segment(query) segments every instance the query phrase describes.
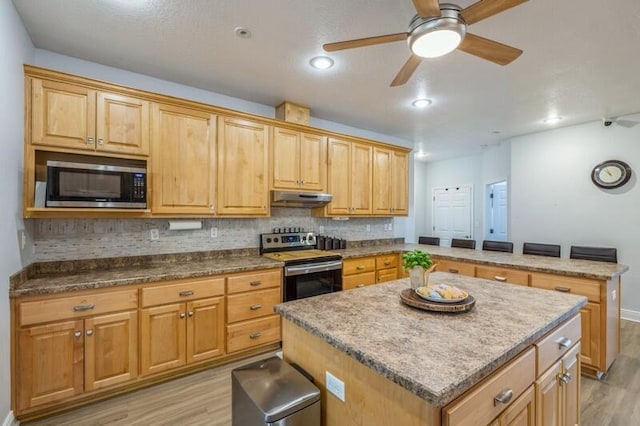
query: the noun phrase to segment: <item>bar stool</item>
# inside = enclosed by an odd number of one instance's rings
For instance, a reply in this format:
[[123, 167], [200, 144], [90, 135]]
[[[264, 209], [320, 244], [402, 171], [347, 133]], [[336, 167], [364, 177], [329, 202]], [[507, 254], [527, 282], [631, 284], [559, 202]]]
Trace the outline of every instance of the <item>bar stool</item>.
[[482, 250], [489, 251], [505, 252], [509, 253], [513, 253], [513, 242], [496, 241], [484, 240], [483, 243]]
[[474, 249], [475, 249], [476, 245], [476, 241], [471, 239], [459, 239], [453, 238], [451, 241], [451, 247], [459, 248]]
[[438, 237], [423, 236], [419, 236], [418, 243], [420, 244], [424, 244], [438, 246], [440, 245], [440, 238]]
[[525, 242], [523, 245], [523, 254], [527, 254], [534, 255], [552, 257], [560, 257], [561, 251], [561, 246], [552, 244], [531, 243]]
[[570, 259], [578, 259], [617, 263], [617, 249], [615, 248], [594, 247], [584, 246], [571, 246], [570, 253]]

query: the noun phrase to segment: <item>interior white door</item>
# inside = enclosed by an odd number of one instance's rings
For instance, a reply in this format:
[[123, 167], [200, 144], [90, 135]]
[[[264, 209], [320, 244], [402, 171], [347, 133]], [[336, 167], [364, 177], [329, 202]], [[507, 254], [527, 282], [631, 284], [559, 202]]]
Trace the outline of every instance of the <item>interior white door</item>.
[[486, 234], [486, 239], [498, 241], [507, 241], [507, 210], [508, 206], [507, 185], [507, 181], [502, 181], [488, 185], [487, 197], [487, 202], [488, 210], [487, 214], [488, 220], [488, 224]]
[[455, 186], [433, 189], [433, 210], [432, 215], [433, 221], [432, 230], [434, 236], [440, 237], [441, 241], [441, 246], [450, 246], [451, 238], [461, 238], [468, 239], [473, 238], [472, 230], [473, 216], [473, 208], [472, 186], [468, 185]]

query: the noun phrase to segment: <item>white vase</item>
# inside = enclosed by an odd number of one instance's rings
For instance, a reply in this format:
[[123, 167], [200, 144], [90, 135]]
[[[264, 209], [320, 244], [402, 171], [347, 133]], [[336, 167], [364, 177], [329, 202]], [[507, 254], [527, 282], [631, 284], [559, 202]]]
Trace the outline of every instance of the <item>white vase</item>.
[[423, 267], [419, 266], [415, 266], [409, 270], [409, 275], [410, 279], [411, 287], [414, 290], [420, 287], [425, 285], [425, 271]]

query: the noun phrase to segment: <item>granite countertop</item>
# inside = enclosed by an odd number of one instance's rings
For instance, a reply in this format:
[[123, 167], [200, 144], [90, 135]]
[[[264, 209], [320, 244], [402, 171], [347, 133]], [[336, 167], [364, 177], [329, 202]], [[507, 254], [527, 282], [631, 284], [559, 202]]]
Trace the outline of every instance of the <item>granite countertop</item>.
[[102, 288], [167, 280], [199, 277], [272, 268], [282, 268], [284, 263], [256, 255], [239, 256], [184, 260], [180, 258], [168, 259], [163, 262], [154, 262], [143, 265], [127, 265], [125, 261], [117, 267], [106, 269], [96, 269], [59, 272], [49, 271], [33, 276], [14, 280], [9, 288], [10, 297], [15, 297], [50, 294], [89, 289]]
[[279, 314], [355, 359], [437, 407], [444, 406], [561, 323], [576, 314], [588, 302], [586, 297], [502, 283], [441, 272], [431, 274], [430, 283], [445, 282], [465, 290], [475, 297], [476, 304], [472, 311], [458, 314], [427, 312], [407, 306], [400, 301], [399, 294], [402, 289], [409, 287], [409, 278], [401, 280], [279, 304], [275, 308]]
[[341, 254], [344, 259], [393, 253], [398, 253], [418, 249], [429, 252], [431, 255], [453, 260], [466, 261], [494, 266], [499, 266], [539, 272], [604, 280], [612, 279], [630, 269], [626, 265], [603, 262], [518, 254], [466, 249], [414, 244], [393, 244], [343, 249], [334, 251]]

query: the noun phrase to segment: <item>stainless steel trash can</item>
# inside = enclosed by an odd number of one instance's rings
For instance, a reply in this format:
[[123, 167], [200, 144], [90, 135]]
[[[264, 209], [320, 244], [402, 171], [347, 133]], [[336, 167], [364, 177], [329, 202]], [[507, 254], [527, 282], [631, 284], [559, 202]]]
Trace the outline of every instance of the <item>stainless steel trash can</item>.
[[232, 426], [319, 426], [321, 417], [320, 408], [320, 393], [318, 388], [293, 367], [277, 357], [267, 359], [232, 370]]

